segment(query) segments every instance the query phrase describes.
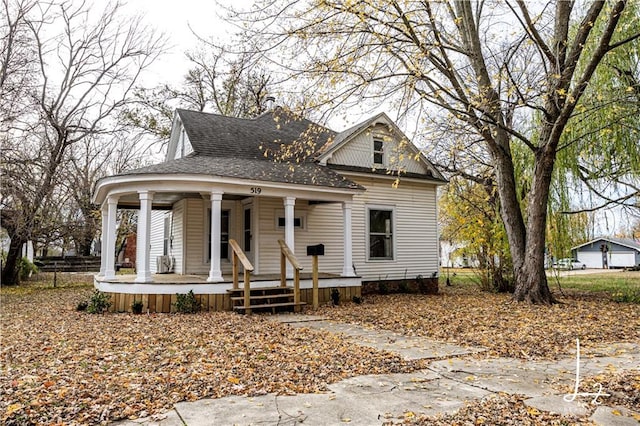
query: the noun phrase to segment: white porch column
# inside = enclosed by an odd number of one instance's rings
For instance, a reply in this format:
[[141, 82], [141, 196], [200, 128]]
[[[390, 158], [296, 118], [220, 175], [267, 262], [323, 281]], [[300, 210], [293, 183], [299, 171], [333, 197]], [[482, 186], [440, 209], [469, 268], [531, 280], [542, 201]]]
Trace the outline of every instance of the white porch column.
[[221, 228], [221, 215], [222, 199], [223, 191], [212, 191], [210, 196], [211, 202], [211, 222], [210, 226], [211, 232], [211, 248], [210, 271], [207, 280], [209, 282], [219, 282], [223, 281], [220, 264]]
[[33, 242], [32, 240], [28, 240], [26, 244], [26, 256], [29, 261], [33, 263], [34, 259], [34, 247]]
[[[295, 246], [294, 222], [295, 216], [294, 210], [295, 202], [295, 197], [284, 197], [285, 217], [285, 242], [291, 251], [291, 252], [295, 253]], [[287, 262], [286, 270], [287, 278], [293, 278], [293, 268], [291, 264]]]
[[104, 279], [115, 279], [115, 247], [117, 234], [116, 227], [117, 209], [118, 197], [112, 196], [107, 197], [107, 228], [106, 233], [103, 238], [106, 240], [104, 257], [105, 255], [105, 266]]
[[151, 282], [150, 261], [150, 228], [153, 192], [145, 191], [139, 191], [140, 208], [138, 218], [137, 229], [136, 264], [137, 276], [134, 282], [144, 283]]
[[108, 229], [107, 231], [108, 212], [106, 203], [103, 203], [101, 210], [101, 249], [100, 253], [101, 257], [101, 264], [100, 271], [98, 275], [104, 277], [106, 268], [106, 260], [107, 246], [106, 248], [107, 241]]
[[356, 276], [353, 269], [352, 252], [352, 200], [342, 202], [343, 214], [344, 256], [343, 259], [343, 269], [342, 276], [349, 277]]

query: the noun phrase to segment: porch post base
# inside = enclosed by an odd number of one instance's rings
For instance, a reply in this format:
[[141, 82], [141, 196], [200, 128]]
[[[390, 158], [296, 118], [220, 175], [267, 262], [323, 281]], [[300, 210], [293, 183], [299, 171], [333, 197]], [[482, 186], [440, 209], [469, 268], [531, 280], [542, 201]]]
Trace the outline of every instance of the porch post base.
[[138, 276], [134, 281], [134, 282], [139, 283], [149, 283], [153, 282], [151, 276]]
[[209, 276], [206, 281], [209, 282], [220, 282], [224, 281], [224, 280], [221, 274], [212, 274], [214, 275], [209, 275]]

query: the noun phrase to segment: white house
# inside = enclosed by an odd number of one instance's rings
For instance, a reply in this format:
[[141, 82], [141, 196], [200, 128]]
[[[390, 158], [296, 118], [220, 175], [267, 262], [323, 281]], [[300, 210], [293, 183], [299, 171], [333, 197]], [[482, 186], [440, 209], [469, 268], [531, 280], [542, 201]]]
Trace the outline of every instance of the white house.
[[[277, 285], [281, 266], [279, 239], [284, 240], [303, 267], [303, 272], [311, 272], [311, 258], [306, 255], [306, 246], [324, 244], [324, 255], [319, 258], [323, 301], [328, 298], [330, 288], [339, 288], [345, 297], [359, 295], [362, 282], [434, 276], [438, 269], [438, 244], [436, 188], [447, 181], [385, 114], [379, 114], [342, 132], [336, 132], [296, 116], [279, 107], [254, 119], [243, 119], [186, 110], [176, 110], [165, 162], [101, 179], [96, 185], [93, 201], [102, 207], [103, 229], [102, 268], [94, 283], [97, 289], [114, 294], [117, 310], [128, 310], [130, 301], [141, 299], [150, 310], [167, 311], [167, 296], [194, 291], [210, 309], [229, 309], [228, 292], [231, 288], [232, 273], [230, 240], [236, 240], [253, 266], [251, 287]], [[114, 259], [117, 209], [138, 209], [136, 277], [115, 275]], [[310, 289], [310, 280], [303, 278], [301, 288]], [[172, 274], [156, 274], [171, 269]]]

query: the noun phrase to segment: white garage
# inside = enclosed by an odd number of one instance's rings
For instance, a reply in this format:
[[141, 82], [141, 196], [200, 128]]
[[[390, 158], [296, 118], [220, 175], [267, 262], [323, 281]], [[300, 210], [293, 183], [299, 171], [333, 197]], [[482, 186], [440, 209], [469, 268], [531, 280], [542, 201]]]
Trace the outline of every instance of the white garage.
[[592, 252], [584, 251], [577, 253], [577, 258], [581, 263], [585, 264], [587, 268], [603, 268], [603, 258], [601, 252]]
[[588, 268], [623, 268], [636, 266], [640, 265], [640, 242], [630, 239], [623, 239], [602, 237], [572, 248], [572, 255]]

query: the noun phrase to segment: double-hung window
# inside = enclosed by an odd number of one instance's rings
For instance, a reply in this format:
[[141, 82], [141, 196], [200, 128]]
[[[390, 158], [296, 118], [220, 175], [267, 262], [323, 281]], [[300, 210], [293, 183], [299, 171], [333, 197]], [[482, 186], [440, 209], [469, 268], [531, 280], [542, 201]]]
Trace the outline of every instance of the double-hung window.
[[373, 144], [373, 161], [374, 165], [384, 165], [384, 145], [382, 140], [374, 139]]
[[393, 221], [393, 210], [381, 208], [368, 208], [368, 258], [371, 260], [391, 260], [394, 258], [393, 249], [393, 236], [394, 232]]

